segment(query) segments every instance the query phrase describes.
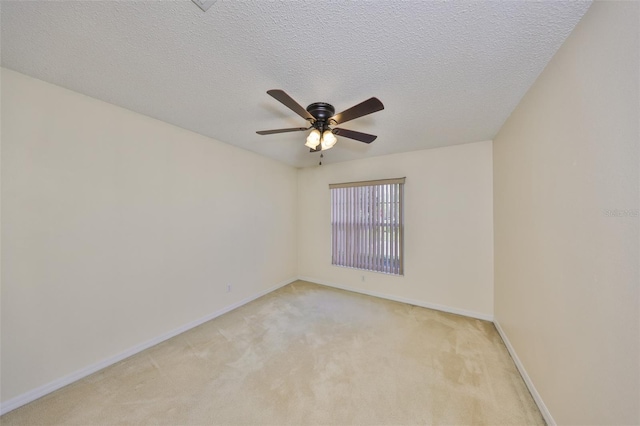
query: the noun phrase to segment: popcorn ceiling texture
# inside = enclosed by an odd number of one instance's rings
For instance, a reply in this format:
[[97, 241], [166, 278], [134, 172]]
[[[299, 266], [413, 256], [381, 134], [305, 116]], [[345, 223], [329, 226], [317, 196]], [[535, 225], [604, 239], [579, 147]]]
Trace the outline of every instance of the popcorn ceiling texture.
[[374, 95], [380, 98], [387, 109], [343, 126], [380, 136], [371, 146], [344, 138], [324, 156], [330, 162], [492, 139], [518, 102], [586, 11], [591, 2], [344, 2], [310, 1], [298, 2], [218, 1], [205, 14], [191, 1], [80, 1], [76, 2], [2, 1], [1, 8], [1, 49], [3, 66], [246, 149], [301, 167], [317, 164], [317, 154], [310, 154], [304, 146], [304, 132], [258, 137], [256, 130], [304, 126], [304, 121], [265, 93], [269, 89], [282, 88], [304, 106], [319, 101], [332, 103], [338, 112]]

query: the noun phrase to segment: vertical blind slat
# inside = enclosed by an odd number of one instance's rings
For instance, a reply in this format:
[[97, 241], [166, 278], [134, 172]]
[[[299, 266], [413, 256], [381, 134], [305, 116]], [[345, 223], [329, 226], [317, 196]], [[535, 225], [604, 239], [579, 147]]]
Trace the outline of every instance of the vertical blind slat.
[[340, 249], [339, 254], [340, 264], [344, 265], [346, 260], [344, 256], [345, 256], [346, 242], [346, 221], [344, 215], [345, 205], [346, 207], [344, 196], [345, 198], [345, 193], [344, 189], [339, 191], [340, 201], [339, 209], [340, 225]]
[[373, 198], [372, 188], [367, 186], [368, 206], [369, 206], [367, 220], [367, 231], [369, 242], [367, 249], [367, 262], [366, 269], [373, 269], [372, 260], [372, 245], [374, 240], [371, 232], [372, 222], [373, 206], [372, 202]]
[[333, 233], [336, 237], [336, 241], [334, 244], [336, 248], [335, 258], [336, 260], [336, 264], [342, 264], [340, 256], [341, 252], [341, 232], [342, 226], [340, 218], [339, 212], [341, 208], [341, 191], [337, 190], [336, 191], [332, 191], [335, 195], [336, 202], [334, 206], [335, 221], [336, 225], [336, 231]]
[[385, 234], [385, 256], [383, 260], [384, 264], [384, 271], [388, 273], [389, 271], [390, 249], [389, 223], [390, 195], [390, 189], [389, 185], [385, 185], [385, 228], [384, 226]]
[[389, 217], [388, 238], [389, 242], [387, 244], [389, 247], [389, 260], [387, 266], [387, 270], [391, 275], [393, 272], [393, 265], [394, 261], [393, 252], [393, 212], [394, 208], [393, 197], [393, 185], [389, 185], [387, 189], [389, 193]]
[[369, 231], [370, 205], [369, 198], [370, 200], [370, 192], [368, 187], [364, 187], [362, 190], [363, 192], [363, 237], [364, 235], [363, 244], [363, 269], [369, 269], [369, 247], [371, 239], [370, 236]]
[[400, 222], [400, 208], [399, 185], [395, 188], [396, 200], [397, 204], [396, 205], [396, 223], [395, 228], [396, 234], [394, 242], [395, 247], [396, 267], [394, 273], [399, 274], [399, 267], [400, 261], [399, 263], [400, 258], [399, 245], [400, 234], [399, 230]]
[[394, 252], [394, 266], [393, 273], [397, 274], [398, 258], [397, 244], [398, 236], [397, 228], [398, 224], [398, 208], [397, 204], [398, 200], [397, 191], [397, 187], [394, 187], [394, 236], [393, 240]]
[[341, 248], [340, 246], [341, 226], [339, 214], [340, 206], [340, 195], [341, 191], [332, 191], [335, 195], [335, 199], [336, 201], [333, 207], [333, 211], [335, 219], [334, 222], [336, 224], [334, 234], [336, 238], [334, 245], [336, 247], [336, 251], [334, 255], [335, 261], [336, 259], [336, 264], [340, 264], [340, 256]]
[[330, 195], [331, 201], [331, 227], [332, 225], [331, 233], [332, 243], [331, 241], [332, 247], [332, 264], [336, 264], [335, 253], [336, 253], [335, 248], [335, 240], [336, 242], [335, 233], [335, 228], [336, 230], [335, 221], [335, 192], [333, 191], [332, 190]]
[[359, 186], [358, 190], [359, 196], [359, 203], [360, 207], [359, 212], [359, 239], [360, 243], [359, 256], [359, 264], [358, 268], [365, 269], [365, 261], [366, 241], [365, 230], [366, 232], [366, 227], [364, 222], [366, 217], [366, 211], [365, 188]]
[[385, 193], [385, 186], [381, 184], [380, 189], [380, 216], [379, 220], [380, 240], [380, 255], [378, 261], [378, 267], [381, 272], [386, 272], [384, 271], [385, 245], [385, 238], [386, 236], [384, 227], [385, 219], [386, 200]]
[[376, 270], [377, 243], [377, 231], [376, 227], [377, 221], [376, 217], [377, 207], [377, 187], [371, 188], [372, 196], [372, 211], [371, 224], [372, 240], [373, 238], [371, 249], [371, 270]]
[[378, 190], [378, 210], [376, 213], [377, 222], [378, 240], [378, 255], [376, 261], [377, 262], [376, 267], [377, 271], [382, 269], [382, 264], [381, 260], [383, 255], [383, 240], [384, 236], [382, 232], [382, 223], [383, 213], [382, 209], [384, 208], [383, 197], [383, 187], [379, 185]]
[[350, 256], [349, 261], [351, 265], [354, 265], [355, 255], [355, 233], [353, 225], [354, 221], [355, 207], [354, 203], [355, 199], [355, 188], [351, 188], [349, 202], [350, 211], [349, 218], [349, 222], [352, 226], [349, 226], [350, 236]]
[[398, 252], [397, 248], [398, 234], [397, 230], [398, 222], [398, 208], [397, 204], [398, 200], [397, 191], [397, 186], [394, 185], [393, 190], [393, 194], [394, 198], [393, 201], [393, 210], [394, 208], [393, 217], [393, 257], [394, 261], [393, 268], [393, 273], [397, 274], [398, 258]]
[[390, 240], [390, 273], [394, 273], [395, 269], [395, 185], [390, 185]]
[[344, 202], [343, 207], [342, 205], [343, 213], [342, 211], [343, 219], [344, 244], [343, 259], [344, 265], [348, 265], [348, 240], [349, 236], [348, 231], [348, 224], [347, 226], [348, 220], [348, 188], [345, 188], [343, 192]]
[[360, 228], [359, 224], [360, 218], [360, 188], [356, 187], [354, 191], [355, 198], [354, 203], [356, 207], [355, 212], [354, 222], [355, 240], [355, 260], [354, 264], [356, 268], [360, 268]]
[[400, 204], [401, 202], [399, 189], [400, 185], [396, 189], [396, 197], [397, 201], [396, 212], [396, 238], [395, 242], [396, 250], [396, 268], [395, 273], [398, 274], [400, 273], [400, 249], [399, 245], [400, 239], [400, 227], [401, 223], [400, 214]]
[[362, 210], [363, 206], [362, 199], [362, 188], [358, 186], [357, 191], [357, 202], [358, 206], [357, 217], [357, 239], [358, 243], [357, 256], [358, 257], [357, 264], [357, 268], [362, 269], [362, 222], [361, 224], [362, 218]]
[[346, 190], [342, 188], [339, 192], [340, 196], [340, 204], [339, 208], [340, 226], [340, 262], [341, 265], [346, 265], [346, 260], [345, 256], [346, 252], [346, 222], [345, 211], [346, 203], [345, 196]]
[[385, 257], [385, 272], [390, 273], [391, 257], [391, 238], [390, 234], [391, 208], [391, 185], [385, 185], [385, 195], [386, 199], [385, 214], [386, 215], [385, 222], [385, 246], [386, 250]]
[[386, 185], [381, 185], [381, 198], [382, 202], [381, 217], [381, 222], [380, 226], [382, 238], [381, 239], [381, 246], [380, 268], [382, 272], [386, 272], [386, 261], [385, 263], [387, 247], [386, 240], [386, 221], [387, 211], [386, 213], [387, 205], [387, 199], [386, 195], [387, 189]]
[[332, 191], [335, 196], [335, 203], [333, 209], [335, 228], [333, 233], [335, 240], [333, 244], [335, 249], [333, 256], [337, 264], [340, 264], [340, 254], [341, 250], [340, 243], [340, 238], [341, 226], [340, 219], [338, 214], [340, 207], [340, 195], [341, 191]]
[[344, 211], [344, 235], [345, 239], [344, 244], [344, 261], [348, 266], [348, 242], [349, 238], [348, 227], [348, 198], [349, 192], [347, 187], [344, 192], [344, 207], [343, 205]]
[[377, 260], [378, 270], [383, 271], [383, 264], [382, 260], [384, 255], [384, 235], [382, 225], [383, 227], [384, 209], [384, 187], [380, 185], [379, 190], [379, 202], [380, 210], [378, 216], [379, 245], [379, 255]]
[[399, 264], [398, 270], [400, 275], [404, 275], [404, 261], [403, 263], [404, 255], [404, 200], [404, 185], [399, 185], [398, 192], [399, 190], [399, 216], [400, 220], [399, 227]]
[[355, 255], [355, 234], [353, 225], [354, 221], [355, 207], [354, 203], [355, 197], [355, 188], [351, 188], [349, 200], [350, 213], [349, 211], [349, 222], [352, 226], [349, 226], [350, 236], [350, 251], [349, 249], [350, 256], [349, 261], [351, 265], [354, 265]]

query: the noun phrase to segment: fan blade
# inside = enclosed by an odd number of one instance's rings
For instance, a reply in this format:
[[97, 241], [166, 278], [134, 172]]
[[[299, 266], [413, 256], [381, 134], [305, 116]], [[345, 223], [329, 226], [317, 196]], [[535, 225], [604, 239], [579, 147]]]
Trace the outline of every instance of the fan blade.
[[374, 141], [378, 137], [375, 135], [373, 135], [356, 131], [345, 129], [336, 128], [331, 131], [337, 135], [352, 139], [369, 144]]
[[266, 135], [289, 132], [302, 131], [308, 130], [310, 128], [301, 127], [299, 128], [292, 128], [278, 129], [272, 130], [258, 131], [255, 133], [262, 135]]
[[268, 94], [283, 104], [306, 120], [315, 121], [315, 118], [304, 108], [300, 105], [292, 98], [282, 90], [277, 89], [267, 91]]
[[334, 124], [339, 124], [364, 116], [384, 109], [384, 106], [381, 101], [374, 97], [369, 99], [342, 112], [335, 115], [328, 120]]

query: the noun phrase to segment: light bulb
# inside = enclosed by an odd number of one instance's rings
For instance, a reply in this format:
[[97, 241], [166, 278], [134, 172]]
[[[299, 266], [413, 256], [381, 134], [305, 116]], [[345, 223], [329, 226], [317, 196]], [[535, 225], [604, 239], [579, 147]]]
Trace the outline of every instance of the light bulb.
[[319, 130], [315, 129], [310, 132], [310, 133], [307, 138], [306, 141], [305, 145], [311, 149], [315, 149], [320, 143], [320, 135], [321, 137]]
[[333, 134], [331, 130], [325, 130], [322, 136], [322, 149], [325, 150], [329, 149], [333, 147], [337, 141], [337, 137]]

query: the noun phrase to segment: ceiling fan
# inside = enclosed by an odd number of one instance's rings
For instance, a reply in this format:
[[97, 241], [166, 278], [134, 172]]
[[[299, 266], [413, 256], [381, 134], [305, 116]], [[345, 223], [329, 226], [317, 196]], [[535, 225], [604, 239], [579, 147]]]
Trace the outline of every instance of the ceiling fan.
[[342, 136], [369, 144], [375, 140], [378, 136], [351, 130], [331, 127], [384, 109], [383, 104], [377, 98], [373, 97], [337, 114], [331, 104], [320, 102], [312, 103], [305, 109], [282, 90], [276, 89], [267, 91], [268, 94], [283, 104], [309, 122], [309, 127], [299, 127], [260, 131], [255, 132], [261, 135], [265, 135], [308, 130], [313, 129], [307, 137], [305, 145], [310, 148], [310, 152], [317, 152], [332, 148], [337, 140], [336, 135]]

